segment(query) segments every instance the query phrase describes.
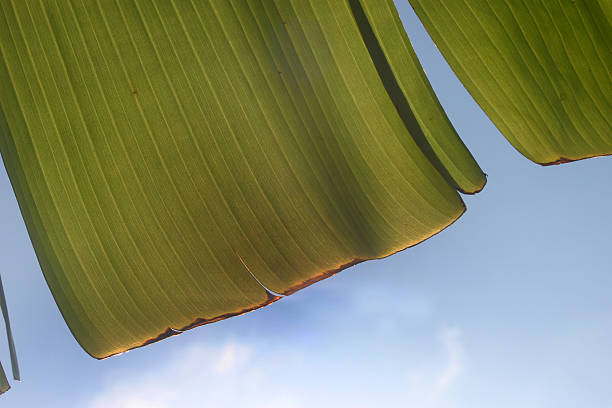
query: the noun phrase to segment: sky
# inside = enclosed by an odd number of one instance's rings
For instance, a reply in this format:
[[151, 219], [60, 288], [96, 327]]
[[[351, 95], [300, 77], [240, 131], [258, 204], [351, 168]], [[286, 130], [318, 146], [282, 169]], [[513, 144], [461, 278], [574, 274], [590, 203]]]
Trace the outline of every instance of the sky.
[[[150, 408], [183, 407], [366, 407], [379, 406], [433, 408], [555, 408], [612, 406], [612, 295], [612, 239], [612, 156], [543, 168], [526, 160], [503, 138], [455, 77], [404, 0], [397, 5], [404, 25], [438, 96], [460, 135], [488, 176], [488, 184], [480, 194], [464, 197], [468, 211], [448, 229], [421, 244], [382, 260], [365, 262], [255, 312], [199, 328], [140, 349], [101, 361], [90, 358], [73, 339], [45, 284], [4, 168], [0, 164], [0, 268], [9, 307], [23, 381], [11, 381], [12, 389], [0, 397], [0, 407]], [[0, 333], [0, 358], [8, 374], [10, 369], [7, 341]]]

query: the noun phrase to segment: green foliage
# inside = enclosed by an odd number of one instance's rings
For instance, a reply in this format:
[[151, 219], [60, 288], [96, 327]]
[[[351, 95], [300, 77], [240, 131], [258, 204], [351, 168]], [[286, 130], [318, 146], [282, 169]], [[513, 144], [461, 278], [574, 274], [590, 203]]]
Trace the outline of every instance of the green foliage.
[[1, 364], [0, 365], [0, 394], [2, 394], [10, 389], [10, 386], [3, 368]]
[[555, 164], [595, 156], [612, 154], [612, 76], [612, 28], [610, 18], [612, 14], [612, 2], [605, 0], [502, 0], [498, 1], [478, 0], [409, 0], [440, 50], [464, 85], [503, 134], [522, 154], [534, 161], [543, 164]]
[[[414, 53], [391, 0], [179, 0], [1, 0], [0, 5], [0, 149], [45, 278], [70, 329], [85, 350], [98, 359], [150, 343], [195, 327], [256, 309], [361, 261], [384, 257], [425, 240], [454, 222], [466, 210], [458, 191], [472, 194], [483, 188], [486, 178], [446, 117]], [[510, 141], [526, 156], [542, 164], [612, 153], [610, 125], [610, 3], [594, 1], [559, 2], [410, 0], [463, 83]], [[3, 390], [9, 387], [2, 371]]]
[[93, 356], [101, 358], [167, 337], [196, 326], [261, 307], [297, 290], [359, 261], [387, 256], [430, 237], [457, 219], [466, 208], [455, 188], [473, 192], [483, 187], [486, 178], [450, 126], [414, 55], [391, 2], [285, 1], [50, 1], [3, 1], [0, 31], [2, 93], [0, 102], [5, 118], [0, 147], [41, 266], [56, 301], [76, 339]]

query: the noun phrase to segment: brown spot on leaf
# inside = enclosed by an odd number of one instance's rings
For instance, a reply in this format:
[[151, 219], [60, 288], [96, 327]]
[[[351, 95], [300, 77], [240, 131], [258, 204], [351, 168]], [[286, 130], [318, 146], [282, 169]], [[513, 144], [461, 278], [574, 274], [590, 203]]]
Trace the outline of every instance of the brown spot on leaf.
[[190, 323], [179, 330], [184, 331], [203, 325], [212, 323], [232, 317], [239, 316], [255, 310], [266, 306], [280, 299], [281, 297], [270, 294], [272, 293], [267, 292], [268, 299], [263, 303], [259, 305], [241, 310], [240, 311], [223, 314], [213, 318], [199, 318]]
[[554, 161], [550, 162], [542, 163], [537, 163], [543, 166], [549, 166], [556, 165], [578, 161], [592, 158], [608, 156], [611, 154], [609, 153], [603, 153], [601, 154], [597, 154], [573, 159], [562, 157]]
[[153, 337], [146, 340], [141, 343], [127, 349], [110, 353], [101, 357], [93, 356], [95, 358], [100, 360], [138, 348], [145, 346], [182, 333], [187, 330], [200, 326], [212, 323], [232, 317], [239, 316], [266, 306], [280, 299], [281, 297], [267, 293], [267, 299], [264, 303], [247, 308], [234, 312], [224, 314], [211, 318], [198, 318], [184, 327], [177, 329], [168, 328], [161, 333]]
[[[134, 349], [145, 346], [181, 333], [192, 328], [212, 323], [232, 317], [242, 315], [255, 310], [266, 306], [279, 300], [281, 297], [273, 294], [266, 290], [267, 296], [266, 301], [261, 304], [234, 312], [224, 314], [211, 318], [198, 318], [187, 325], [179, 329], [168, 328], [158, 335], [146, 340], [139, 344], [124, 350], [120, 350], [101, 357], [92, 356], [97, 359], [102, 359]], [[386, 254], [381, 256], [369, 258], [356, 258], [335, 268], [328, 270], [302, 282], [295, 284], [280, 294], [286, 296], [292, 294], [319, 281], [334, 275], [345, 269], [365, 261], [385, 258], [414, 246], [436, 235], [454, 223], [465, 211], [465, 205], [459, 214], [440, 230], [433, 233], [418, 242], [412, 244], [399, 249], [393, 250]]]
[[322, 273], [304, 281], [294, 285], [287, 289], [282, 294], [286, 296], [294, 293], [317, 282], [332, 276], [345, 269], [367, 260], [368, 259], [364, 259], [356, 258], [351, 261], [341, 265], [336, 268], [326, 271]]

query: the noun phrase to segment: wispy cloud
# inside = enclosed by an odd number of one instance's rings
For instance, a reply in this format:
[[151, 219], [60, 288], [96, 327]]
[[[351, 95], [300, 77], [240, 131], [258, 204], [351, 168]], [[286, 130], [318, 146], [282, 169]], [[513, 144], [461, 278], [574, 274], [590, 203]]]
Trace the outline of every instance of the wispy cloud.
[[429, 365], [408, 373], [408, 385], [405, 396], [406, 406], [412, 406], [422, 408], [447, 408], [457, 406], [452, 400], [449, 395], [453, 387], [464, 370], [465, 353], [461, 338], [461, 332], [459, 328], [455, 327], [447, 327], [440, 330], [439, 337], [439, 341], [442, 347], [442, 365]]
[[195, 344], [180, 351], [167, 360], [145, 373], [119, 375], [102, 388], [99, 394], [84, 405], [88, 408], [123, 408], [228, 407], [265, 407], [302, 408], [316, 406], [322, 408], [336, 406], [367, 407], [374, 403], [424, 408], [445, 408], [455, 406], [449, 402], [449, 393], [463, 371], [464, 352], [459, 328], [443, 328], [439, 333], [437, 341], [440, 346], [431, 356], [423, 356], [421, 365], [406, 368], [405, 374], [395, 372], [389, 382], [371, 383], [367, 378], [360, 383], [344, 379], [361, 377], [355, 373], [356, 367], [365, 374], [371, 369], [368, 362], [359, 363], [343, 361], [335, 356], [325, 362], [330, 356], [315, 348], [307, 349], [298, 346], [283, 350], [232, 341], [218, 347]]
[[440, 335], [448, 361], [446, 366], [436, 380], [436, 387], [438, 391], [442, 392], [450, 386], [463, 371], [463, 364], [464, 352], [460, 337], [461, 333], [459, 329], [455, 327], [456, 328], [446, 328], [442, 330]]
[[143, 375], [131, 375], [116, 379], [103, 388], [99, 394], [85, 405], [89, 408], [174, 408], [178, 406], [185, 407], [271, 407], [267, 397], [273, 397], [275, 402], [284, 407], [293, 408], [303, 408], [296, 400], [298, 393], [294, 390], [283, 389], [283, 384], [274, 385], [275, 362], [262, 361], [253, 353], [253, 349], [247, 345], [235, 342], [230, 342], [220, 347], [194, 345], [178, 353], [169, 361]]

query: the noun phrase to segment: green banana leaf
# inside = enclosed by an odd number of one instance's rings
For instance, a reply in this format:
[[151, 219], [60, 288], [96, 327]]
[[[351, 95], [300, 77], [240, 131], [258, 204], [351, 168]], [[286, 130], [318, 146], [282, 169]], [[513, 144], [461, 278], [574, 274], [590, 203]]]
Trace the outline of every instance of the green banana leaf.
[[612, 154], [612, 24], [612, 0], [408, 0], [438, 47], [458, 77], [481, 107], [507, 139], [526, 157], [540, 164], [556, 164], [596, 156]]
[[473, 194], [483, 187], [486, 178], [447, 120], [413, 52], [391, 0], [103, 0], [1, 0], [0, 11], [0, 150], [45, 278], [70, 329], [84, 350], [99, 359], [150, 343], [191, 328], [259, 308], [363, 260], [384, 257], [427, 239], [455, 221], [466, 210], [457, 190]]
[[3, 368], [1, 364], [0, 365], [0, 394], [2, 394], [10, 389], [10, 386]]

